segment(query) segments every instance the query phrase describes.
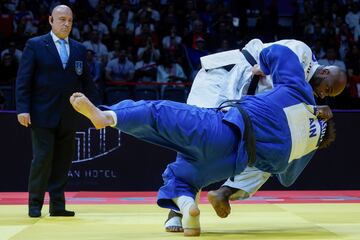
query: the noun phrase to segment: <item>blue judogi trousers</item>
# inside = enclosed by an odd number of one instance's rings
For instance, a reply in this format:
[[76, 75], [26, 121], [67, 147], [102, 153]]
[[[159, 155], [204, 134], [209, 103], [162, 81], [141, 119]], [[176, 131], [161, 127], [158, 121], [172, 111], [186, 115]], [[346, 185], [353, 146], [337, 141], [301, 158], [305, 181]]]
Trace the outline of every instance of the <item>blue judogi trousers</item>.
[[[117, 123], [116, 127], [122, 131], [139, 139], [169, 148], [178, 152], [176, 161], [168, 165], [163, 175], [164, 184], [160, 189], [158, 193], [158, 206], [179, 210], [171, 199], [183, 195], [195, 198], [196, 193], [202, 188], [210, 184], [227, 178], [234, 175], [235, 168], [240, 137], [239, 129], [231, 124], [223, 120], [224, 113], [216, 109], [211, 109], [201, 108], [185, 104], [168, 101], [139, 101], [125, 100], [105, 109], [115, 111], [117, 118]], [[244, 166], [247, 164], [245, 159]]]

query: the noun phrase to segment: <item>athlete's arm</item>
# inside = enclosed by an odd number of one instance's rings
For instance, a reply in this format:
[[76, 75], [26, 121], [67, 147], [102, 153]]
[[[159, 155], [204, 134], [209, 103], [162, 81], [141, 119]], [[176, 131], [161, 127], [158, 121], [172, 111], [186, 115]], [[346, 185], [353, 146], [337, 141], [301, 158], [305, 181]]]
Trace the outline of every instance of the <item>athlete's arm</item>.
[[271, 75], [273, 80], [274, 86], [281, 85], [285, 85], [295, 87], [305, 88], [308, 83], [304, 81], [305, 77], [303, 69], [296, 54], [291, 50], [288, 47], [276, 44], [275, 44], [263, 49], [260, 53], [260, 68], [262, 72], [266, 75]]

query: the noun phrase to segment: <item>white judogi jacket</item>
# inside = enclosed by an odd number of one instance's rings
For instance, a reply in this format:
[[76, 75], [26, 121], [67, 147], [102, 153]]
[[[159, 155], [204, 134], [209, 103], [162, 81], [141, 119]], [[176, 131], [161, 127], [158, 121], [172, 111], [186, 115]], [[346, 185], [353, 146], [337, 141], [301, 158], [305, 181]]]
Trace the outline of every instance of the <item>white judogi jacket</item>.
[[[252, 67], [239, 50], [233, 50], [212, 54], [201, 58], [202, 67], [197, 74], [195, 78], [190, 92], [188, 98], [187, 103], [201, 107], [212, 108], [217, 107], [223, 102], [227, 100], [239, 99], [246, 94], [249, 85], [252, 78]], [[258, 39], [253, 39], [243, 48], [249, 52], [258, 63], [259, 61], [259, 55], [262, 49], [273, 44], [278, 44], [286, 46], [292, 50], [298, 57], [304, 70], [306, 81], [309, 81], [319, 66], [310, 48], [304, 43], [300, 41], [291, 39], [289, 40], [282, 40], [271, 43], [263, 43]], [[254, 167], [247, 167], [242, 173], [234, 177], [234, 181], [227, 180], [224, 185], [243, 190], [247, 193], [239, 192], [230, 197], [232, 199], [240, 199], [246, 198], [254, 194], [267, 180], [272, 174], [264, 172]], [[273, 85], [270, 75], [260, 79], [257, 88], [256, 93], [265, 91], [271, 89]], [[222, 67], [226, 66], [235, 64], [233, 68], [229, 71]]]
[[[187, 103], [193, 105], [210, 108], [219, 106], [223, 101], [231, 99], [240, 99], [243, 94], [246, 94], [248, 86], [252, 77], [251, 66], [239, 50], [232, 50], [209, 55], [201, 58], [202, 67], [195, 78], [188, 98]], [[254, 58], [258, 62], [259, 58], [259, 54], [263, 48], [267, 47], [273, 44], [278, 44], [287, 46], [297, 55], [304, 69], [306, 79], [308, 82], [319, 65], [314, 57], [310, 48], [302, 42], [297, 40], [283, 40], [271, 43], [264, 44], [258, 39], [253, 39], [244, 47]], [[260, 92], [272, 88], [272, 81], [270, 75], [265, 78], [261, 78], [256, 92]], [[236, 65], [229, 71], [221, 67], [234, 64]]]

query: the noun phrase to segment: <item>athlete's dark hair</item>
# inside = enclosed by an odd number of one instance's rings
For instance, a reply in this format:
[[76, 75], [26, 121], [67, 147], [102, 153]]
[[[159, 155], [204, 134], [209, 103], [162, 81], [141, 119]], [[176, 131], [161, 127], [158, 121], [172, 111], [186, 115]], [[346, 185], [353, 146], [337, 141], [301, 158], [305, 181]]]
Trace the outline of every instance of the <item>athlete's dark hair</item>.
[[325, 134], [322, 141], [319, 146], [319, 150], [320, 149], [328, 148], [335, 140], [336, 136], [335, 121], [332, 119], [331, 119], [327, 121], [327, 125]]

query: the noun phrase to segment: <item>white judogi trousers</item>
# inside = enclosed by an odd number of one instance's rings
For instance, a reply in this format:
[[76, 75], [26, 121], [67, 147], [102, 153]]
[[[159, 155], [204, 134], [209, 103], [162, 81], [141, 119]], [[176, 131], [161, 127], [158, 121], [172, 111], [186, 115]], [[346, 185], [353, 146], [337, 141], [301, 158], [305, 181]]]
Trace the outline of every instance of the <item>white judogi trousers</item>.
[[[202, 67], [195, 77], [187, 102], [189, 104], [201, 107], [212, 108], [218, 107], [223, 102], [230, 99], [240, 99], [242, 95], [247, 93], [248, 86], [252, 78], [251, 66], [242, 53], [238, 50], [231, 50], [206, 56], [201, 58]], [[234, 199], [242, 199], [247, 198], [252, 195], [264, 184], [271, 174], [261, 171], [254, 167], [247, 167], [241, 174], [234, 177], [234, 181], [227, 180], [224, 185], [244, 190], [246, 192], [240, 192], [231, 197]], [[258, 56], [260, 52], [264, 47], [262, 42], [256, 39], [248, 43], [244, 48], [253, 56]], [[272, 80], [264, 78], [259, 81], [257, 92], [272, 88]], [[235, 64], [229, 72], [223, 67], [229, 65]]]

